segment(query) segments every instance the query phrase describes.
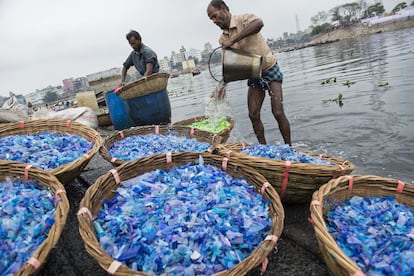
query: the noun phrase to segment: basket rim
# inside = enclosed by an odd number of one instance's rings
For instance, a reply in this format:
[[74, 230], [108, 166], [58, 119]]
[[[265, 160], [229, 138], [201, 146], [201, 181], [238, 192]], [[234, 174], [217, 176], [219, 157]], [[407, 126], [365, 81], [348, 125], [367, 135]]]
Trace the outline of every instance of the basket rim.
[[1, 174], [0, 179], [2, 180], [6, 177], [10, 177], [24, 179], [31, 181], [36, 180], [44, 187], [53, 191], [56, 200], [55, 207], [55, 221], [48, 233], [46, 238], [33, 253], [32, 257], [40, 263], [39, 267], [32, 266], [27, 262], [25, 262], [15, 275], [33, 275], [38, 272], [46, 261], [51, 251], [58, 242], [66, 222], [70, 207], [64, 186], [54, 175], [38, 168], [33, 166], [29, 167], [24, 163], [4, 160], [0, 160], [0, 169], [5, 171]]
[[[216, 161], [221, 164], [223, 160], [222, 156], [209, 153], [177, 152], [179, 153], [171, 153], [172, 163], [165, 163], [166, 154], [160, 154], [142, 158], [144, 159], [127, 162], [99, 177], [94, 184], [89, 187], [79, 205], [79, 210], [89, 210], [93, 217], [99, 211], [103, 198], [97, 198], [105, 192], [99, 189], [102, 185], [113, 192], [119, 185], [120, 181], [126, 180], [139, 175], [143, 172], [151, 171], [151, 167], [147, 168], [145, 165], [163, 164], [168, 167], [177, 166], [191, 162], [196, 162], [201, 155], [204, 159], [204, 162], [209, 164]], [[240, 275], [244, 274], [261, 263], [272, 251], [267, 248], [275, 248], [278, 238], [281, 236], [284, 224], [284, 210], [278, 194], [272, 186], [265, 186], [267, 181], [265, 177], [250, 167], [229, 159], [227, 170], [230, 173], [235, 173], [237, 167], [242, 173], [245, 170], [251, 174], [246, 174], [249, 179], [254, 179], [255, 192], [265, 191], [262, 194], [264, 198], [270, 200], [269, 211], [269, 217], [272, 221], [272, 225], [270, 231], [269, 236], [275, 236], [277, 239], [266, 239], [246, 258], [230, 270], [223, 271], [218, 273], [226, 272], [226, 275]], [[79, 229], [87, 251], [90, 255], [96, 259], [101, 266], [106, 270], [113, 261], [112, 257], [104, 250], [100, 247], [97, 239], [95, 230], [92, 225], [92, 221], [87, 212], [78, 212]], [[133, 272], [137, 274], [124, 264], [121, 264], [116, 273], [118, 275], [128, 275]], [[91, 199], [99, 201], [95, 206]], [[149, 275], [139, 271], [138, 275]], [[118, 181], [113, 177], [115, 171], [117, 176]]]
[[50, 132], [69, 133], [81, 136], [94, 144], [92, 147], [86, 154], [79, 158], [49, 171], [46, 171], [54, 175], [64, 184], [71, 181], [75, 177], [68, 175], [74, 170], [78, 169], [82, 170], [89, 162], [92, 157], [98, 152], [100, 147], [102, 146], [103, 140], [99, 133], [94, 129], [75, 121], [55, 119], [41, 119], [37, 120], [33, 120], [0, 124], [0, 137], [5, 136], [25, 134], [31, 134], [49, 131]]
[[115, 158], [109, 155], [109, 150], [115, 142], [120, 141], [124, 138], [139, 135], [156, 134], [158, 128], [160, 135], [164, 135], [164, 133], [170, 130], [175, 130], [179, 131], [179, 134], [187, 133], [195, 138], [200, 141], [197, 137], [203, 136], [202, 137], [206, 138], [201, 140], [202, 142], [206, 142], [205, 140], [211, 140], [211, 142], [208, 142], [211, 146], [207, 151], [214, 151], [216, 143], [215, 137], [212, 133], [205, 131], [197, 129], [192, 129], [185, 127], [181, 126], [165, 125], [149, 125], [145, 126], [139, 126], [128, 128], [129, 129], [114, 132], [106, 137], [103, 142], [99, 150], [100, 155], [109, 162], [115, 167], [131, 161], [127, 161]]
[[[158, 72], [152, 74], [148, 76], [145, 76], [133, 82], [127, 84], [121, 87], [114, 93], [118, 96], [125, 100], [131, 99], [140, 96], [141, 91], [134, 91], [134, 89], [141, 88], [137, 90], [144, 89], [138, 86], [145, 86], [146, 93], [149, 94], [163, 90], [167, 87], [168, 80], [170, 75], [164, 72]], [[153, 87], [149, 86], [153, 84]], [[153, 88], [157, 86], [157, 89]]]
[[399, 180], [375, 175], [351, 175], [347, 176], [343, 176], [333, 179], [321, 186], [318, 190], [313, 193], [312, 200], [310, 204], [310, 215], [312, 223], [321, 251], [329, 251], [323, 254], [326, 263], [330, 269], [336, 269], [340, 268], [345, 271], [345, 275], [354, 275], [361, 270], [355, 262], [342, 251], [328, 230], [325, 220], [325, 210], [330, 207], [326, 203], [326, 198], [340, 192], [345, 198], [349, 198], [355, 195], [366, 196], [371, 196], [371, 193], [381, 196], [395, 195], [397, 201], [400, 201], [402, 196], [406, 196], [410, 198], [411, 206], [414, 206], [412, 199], [414, 195], [414, 185], [405, 185], [401, 193], [399, 190], [401, 183]]

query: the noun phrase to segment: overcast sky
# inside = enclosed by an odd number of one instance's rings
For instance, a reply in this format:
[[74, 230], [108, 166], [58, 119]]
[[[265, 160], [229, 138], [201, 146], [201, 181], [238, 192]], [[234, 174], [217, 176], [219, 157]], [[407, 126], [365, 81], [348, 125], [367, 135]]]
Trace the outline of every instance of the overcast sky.
[[[0, 0], [0, 96], [8, 96], [10, 90], [17, 94], [27, 94], [51, 85], [62, 85], [62, 79], [75, 78], [121, 66], [131, 50], [124, 35], [132, 28], [141, 33], [144, 43], [157, 52], [159, 58], [170, 57], [171, 51], [178, 51], [183, 45], [187, 50], [191, 48], [202, 50], [207, 41], [217, 48], [220, 29], [209, 20], [206, 13], [206, 8], [210, 0], [40, 0]], [[284, 32], [297, 32], [296, 15], [299, 21], [301, 31], [311, 25], [310, 18], [320, 11], [328, 11], [333, 7], [355, 1], [335, 0], [290, 0], [286, 1], [264, 0], [226, 0], [232, 14], [251, 12], [256, 14], [264, 20], [263, 35], [267, 38], [281, 37]], [[395, 0], [383, 0], [385, 8], [388, 12], [401, 1]]]

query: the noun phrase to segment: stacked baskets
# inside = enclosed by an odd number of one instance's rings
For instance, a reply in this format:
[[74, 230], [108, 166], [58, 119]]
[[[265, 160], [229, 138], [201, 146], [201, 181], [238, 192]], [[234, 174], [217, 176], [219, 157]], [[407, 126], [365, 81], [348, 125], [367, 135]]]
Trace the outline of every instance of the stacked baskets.
[[9, 136], [27, 134], [34, 134], [44, 132], [56, 132], [65, 134], [66, 133], [77, 135], [82, 137], [93, 143], [93, 148], [82, 157], [62, 166], [56, 168], [48, 172], [54, 175], [64, 184], [68, 183], [81, 173], [81, 172], [91, 159], [99, 150], [103, 141], [98, 132], [91, 128], [77, 122], [72, 121], [56, 120], [49, 119], [51, 120], [36, 120], [2, 124], [0, 126], [0, 136]]
[[[80, 204], [80, 209], [78, 213], [79, 226], [81, 235], [85, 244], [86, 249], [90, 255], [94, 257], [105, 270], [116, 275], [149, 275], [146, 273], [134, 271], [127, 266], [113, 259], [99, 244], [97, 238], [97, 234], [93, 226], [92, 221], [102, 207], [103, 201], [111, 199], [115, 190], [119, 187], [121, 182], [154, 170], [161, 169], [167, 170], [174, 167], [191, 163], [196, 163], [201, 155], [205, 163], [221, 168], [234, 177], [242, 177], [246, 179], [250, 185], [254, 185], [256, 191], [259, 191], [265, 199], [270, 201], [269, 210], [269, 216], [271, 220], [269, 235], [249, 256], [240, 262], [230, 270], [222, 271], [217, 275], [243, 275], [266, 259], [272, 248], [275, 247], [277, 239], [282, 233], [284, 217], [284, 211], [279, 197], [275, 190], [269, 185], [267, 185], [267, 180], [254, 169], [238, 162], [231, 160], [227, 162], [226, 158], [208, 153], [198, 153], [181, 152], [177, 153], [173, 153], [169, 156], [164, 154], [150, 156], [125, 163], [102, 176], [88, 189]], [[224, 161], [227, 163], [224, 168]]]
[[317, 240], [324, 259], [328, 267], [329, 271], [332, 275], [365, 275], [353, 260], [351, 260], [338, 245], [328, 230], [325, 220], [327, 213], [335, 202], [341, 202], [354, 196], [366, 197], [381, 197], [394, 196], [398, 202], [414, 208], [414, 185], [405, 185], [403, 182], [393, 179], [370, 175], [355, 175], [351, 176], [343, 176], [332, 180], [320, 187], [320, 189], [313, 194], [313, 199], [310, 205], [311, 217]]
[[[234, 126], [234, 121], [231, 117], [226, 117], [226, 119], [230, 124], [230, 126], [226, 129], [222, 130], [218, 133], [217, 133], [212, 134], [218, 137], [217, 141], [219, 142], [217, 143], [226, 143]], [[200, 122], [209, 119], [208, 117], [204, 116], [198, 116], [200, 117], [196, 117], [188, 119], [183, 120], [173, 123], [174, 126], [180, 126], [187, 127], [191, 128], [193, 123], [198, 122]]]
[[[252, 156], [241, 153], [244, 147], [250, 145], [243, 143], [230, 143], [226, 144], [221, 144], [216, 147], [216, 150], [219, 154], [251, 166], [268, 179], [270, 183], [280, 195], [282, 201], [288, 203], [306, 203], [311, 200], [313, 192], [321, 186], [333, 178], [351, 173], [355, 167], [351, 162], [338, 158], [323, 156], [322, 158], [337, 165], [334, 166], [327, 166], [310, 164], [293, 162], [292, 163], [284, 161]], [[317, 153], [305, 152], [312, 156], [319, 156]]]
[[[50, 252], [58, 242], [66, 221], [69, 209], [69, 205], [63, 185], [59, 182], [57, 178], [51, 174], [37, 168], [31, 167], [26, 164], [15, 162], [0, 160], [0, 180], [4, 181], [6, 177], [25, 180], [26, 181], [38, 181], [42, 186], [51, 190], [55, 196], [55, 219], [54, 223], [47, 234], [47, 238], [43, 241], [31, 257], [14, 275], [34, 275], [39, 272], [46, 260]], [[24, 223], [29, 224], [26, 220]], [[5, 187], [0, 187], [2, 190]]]
[[180, 126], [157, 125], [155, 126], [148, 126], [134, 127], [121, 131], [112, 134], [107, 137], [104, 141], [103, 145], [99, 151], [102, 157], [109, 162], [114, 166], [118, 166], [126, 162], [126, 161], [119, 159], [113, 158], [113, 156], [110, 156], [109, 151], [115, 142], [120, 141], [125, 138], [132, 136], [152, 134], [163, 135], [167, 135], [171, 132], [175, 132], [180, 136], [188, 138], [194, 138], [200, 142], [205, 142], [210, 144], [211, 146], [210, 150], [212, 151], [215, 145], [218, 143], [217, 138], [214, 134], [204, 131]]

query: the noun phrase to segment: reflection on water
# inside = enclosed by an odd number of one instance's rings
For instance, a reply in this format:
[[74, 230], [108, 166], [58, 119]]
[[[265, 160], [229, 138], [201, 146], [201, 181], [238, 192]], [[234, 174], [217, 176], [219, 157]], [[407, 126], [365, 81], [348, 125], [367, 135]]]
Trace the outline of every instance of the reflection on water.
[[[353, 174], [371, 174], [399, 179], [414, 184], [413, 170], [414, 166], [414, 77], [414, 28], [400, 31], [373, 35], [290, 52], [277, 54], [278, 62], [285, 77], [283, 87], [285, 112], [291, 124], [293, 146], [299, 148], [351, 160], [357, 167]], [[211, 95], [218, 85], [207, 70], [194, 77], [190, 74], [180, 76], [169, 80], [168, 88], [172, 109], [172, 122], [203, 115], [215, 108], [222, 108], [224, 113], [229, 114], [235, 119], [235, 126], [229, 141], [243, 141], [251, 143], [257, 142], [247, 113], [247, 81], [238, 81], [227, 84], [226, 97], [222, 107], [212, 107]], [[262, 117], [268, 142], [273, 144], [284, 143], [272, 114], [269, 98], [266, 97], [262, 110]], [[321, 83], [330, 78], [336, 78], [336, 82]], [[341, 101], [334, 101], [341, 95]]]

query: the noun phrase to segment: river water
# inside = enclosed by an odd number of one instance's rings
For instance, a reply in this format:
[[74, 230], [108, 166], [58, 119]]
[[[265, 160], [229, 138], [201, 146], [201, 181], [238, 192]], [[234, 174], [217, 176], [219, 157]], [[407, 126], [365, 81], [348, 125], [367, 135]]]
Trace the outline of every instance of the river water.
[[[285, 112], [291, 124], [292, 142], [294, 147], [345, 159], [357, 165], [352, 174], [369, 174], [398, 179], [407, 183], [414, 183], [414, 39], [414, 28], [394, 32], [382, 33], [284, 53], [277, 53], [278, 63], [284, 75], [283, 91]], [[206, 69], [200, 75], [194, 76], [188, 74], [169, 79], [168, 88], [172, 110], [172, 122], [177, 121], [211, 113], [211, 103], [210, 96], [218, 83]], [[252, 143], [257, 143], [247, 112], [247, 81], [237, 81], [227, 84], [227, 96], [219, 111], [232, 116], [235, 120], [235, 126], [228, 142], [242, 141]], [[262, 118], [268, 143], [273, 144], [283, 143], [277, 124], [271, 113], [269, 97], [267, 96], [262, 108]], [[336, 78], [336, 82], [321, 83], [331, 78]], [[341, 102], [334, 101], [340, 94], [344, 97]], [[212, 69], [213, 75], [221, 66], [217, 66]], [[348, 81], [351, 85], [344, 85]]]

